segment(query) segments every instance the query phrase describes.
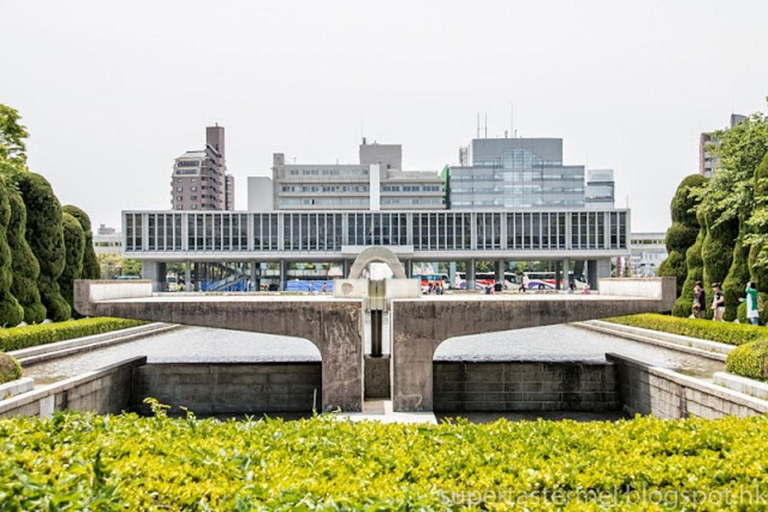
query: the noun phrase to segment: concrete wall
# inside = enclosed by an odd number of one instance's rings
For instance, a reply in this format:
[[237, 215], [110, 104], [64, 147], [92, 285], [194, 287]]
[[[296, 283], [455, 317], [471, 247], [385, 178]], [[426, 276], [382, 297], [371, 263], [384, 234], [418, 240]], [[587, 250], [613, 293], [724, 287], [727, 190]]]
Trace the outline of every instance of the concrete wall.
[[663, 368], [653, 367], [638, 361], [614, 354], [608, 354], [607, 358], [619, 367], [620, 386], [621, 398], [626, 412], [630, 414], [647, 414], [666, 419], [676, 419], [694, 416], [713, 419], [729, 415], [734, 415], [742, 417], [768, 413], [768, 402]]
[[221, 414], [233, 415], [254, 414], [269, 412], [299, 412], [308, 413], [321, 406], [322, 388], [321, 364], [310, 362], [294, 362], [290, 363], [184, 363], [150, 364], [135, 368], [132, 395], [132, 409], [142, 414], [149, 414], [151, 408], [142, 401], [147, 397], [152, 397], [163, 403], [171, 406], [170, 413], [176, 415], [183, 414], [180, 406], [186, 407], [197, 415], [203, 416]]
[[389, 355], [386, 354], [381, 357], [376, 357], [366, 356], [364, 361], [365, 367], [365, 398], [375, 399], [390, 398], [391, 392], [391, 361]]
[[470, 362], [436, 361], [434, 365], [434, 410], [438, 412], [487, 411], [599, 411], [621, 410], [619, 394], [617, 368], [609, 363], [545, 362]]
[[120, 362], [92, 372], [51, 384], [0, 402], [0, 417], [18, 415], [47, 417], [56, 411], [68, 410], [89, 411], [101, 414], [118, 413], [131, 409], [131, 391], [134, 368], [146, 363], [146, 357], [137, 357]]

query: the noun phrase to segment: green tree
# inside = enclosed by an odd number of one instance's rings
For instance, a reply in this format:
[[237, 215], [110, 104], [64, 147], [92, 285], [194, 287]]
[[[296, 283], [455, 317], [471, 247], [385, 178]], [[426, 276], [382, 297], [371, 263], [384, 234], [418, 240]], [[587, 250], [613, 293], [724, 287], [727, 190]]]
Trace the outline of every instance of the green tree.
[[698, 190], [705, 186], [706, 180], [703, 176], [696, 174], [685, 177], [678, 187], [670, 206], [672, 224], [666, 233], [666, 244], [668, 252], [668, 257], [660, 266], [657, 273], [661, 276], [676, 277], [678, 297], [680, 296], [687, 276], [686, 251], [695, 243], [700, 227], [696, 214], [696, 207], [699, 202]]
[[64, 269], [58, 279], [58, 283], [62, 295], [67, 301], [72, 309], [74, 307], [74, 280], [81, 278], [83, 270], [83, 260], [85, 245], [85, 236], [84, 231], [78, 219], [67, 213], [62, 213], [62, 221], [66, 254]]
[[703, 263], [701, 253], [704, 238], [706, 232], [701, 228], [694, 244], [686, 251], [686, 268], [687, 272], [686, 279], [682, 287], [681, 293], [673, 308], [672, 315], [680, 317], [688, 317], [692, 313], [694, 286], [696, 282], [703, 280]]
[[24, 315], [23, 309], [11, 291], [12, 281], [13, 278], [12, 273], [11, 250], [7, 241], [7, 230], [11, 215], [10, 194], [7, 188], [4, 180], [0, 179], [0, 326], [6, 327], [15, 326], [22, 322]]
[[101, 279], [101, 274], [100, 265], [93, 246], [93, 237], [91, 221], [88, 215], [81, 209], [73, 205], [66, 205], [62, 207], [62, 211], [71, 215], [77, 219], [84, 232], [85, 242], [82, 273], [81, 279]]
[[49, 318], [55, 321], [68, 320], [71, 316], [71, 308], [61, 294], [57, 280], [64, 270], [66, 260], [61, 207], [47, 180], [36, 173], [26, 172], [18, 174], [17, 181], [27, 212], [26, 238], [40, 266], [40, 274], [38, 280], [38, 288]]
[[0, 103], [0, 160], [4, 160], [23, 165], [26, 163], [26, 148], [24, 140], [29, 137], [25, 127], [19, 123], [21, 118], [17, 110]]
[[21, 196], [17, 191], [11, 191], [10, 198], [11, 213], [7, 235], [8, 243], [11, 249], [13, 279], [11, 291], [24, 309], [24, 321], [29, 324], [40, 323], [45, 319], [46, 310], [41, 301], [37, 283], [40, 273], [40, 266], [25, 237], [27, 217], [26, 209]]

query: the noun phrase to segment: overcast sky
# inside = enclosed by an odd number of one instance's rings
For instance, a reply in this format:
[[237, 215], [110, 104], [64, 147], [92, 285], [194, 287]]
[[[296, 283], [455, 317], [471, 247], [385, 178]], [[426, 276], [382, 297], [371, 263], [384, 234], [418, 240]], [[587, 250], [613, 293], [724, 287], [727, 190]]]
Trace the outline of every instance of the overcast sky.
[[698, 133], [726, 126], [730, 112], [764, 111], [768, 85], [768, 1], [650, 0], [640, 1], [380, 1], [235, 2], [151, 1], [112, 2], [0, 0], [0, 101], [19, 110], [30, 133], [29, 166], [49, 179], [61, 201], [82, 206], [96, 224], [119, 226], [121, 209], [170, 209], [170, 173], [174, 159], [186, 150], [203, 148], [206, 125], [217, 122], [227, 128], [227, 166], [237, 181], [237, 209], [246, 208], [246, 176], [268, 175], [273, 151], [302, 163], [356, 162], [359, 138], [402, 144], [405, 169], [437, 170], [458, 160], [458, 148], [475, 137], [477, 113], [488, 114], [488, 136], [503, 136], [510, 125], [510, 105], [514, 102], [514, 127], [521, 137], [563, 137], [565, 164], [615, 169], [617, 206], [631, 205], [633, 231], [667, 229], [669, 201], [681, 177], [698, 170]]

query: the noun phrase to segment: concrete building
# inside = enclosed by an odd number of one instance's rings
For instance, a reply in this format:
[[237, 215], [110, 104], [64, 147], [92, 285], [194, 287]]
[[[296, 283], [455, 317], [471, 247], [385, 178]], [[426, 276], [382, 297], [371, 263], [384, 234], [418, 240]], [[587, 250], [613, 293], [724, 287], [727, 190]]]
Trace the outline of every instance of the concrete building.
[[632, 277], [654, 277], [659, 266], [667, 257], [667, 249], [665, 243], [666, 232], [655, 232], [649, 233], [645, 232], [643, 233], [631, 233], [630, 244], [631, 253], [630, 258], [630, 267]]
[[[271, 181], [261, 178], [249, 179], [248, 201], [250, 210], [309, 210], [321, 208], [330, 208], [338, 210], [362, 210], [445, 209], [443, 180], [435, 171], [402, 171], [402, 145], [369, 143], [364, 139], [359, 148], [359, 164], [288, 164], [283, 153], [274, 153]], [[271, 205], [266, 196], [270, 191], [272, 195]]]
[[93, 246], [96, 254], [113, 254], [118, 255], [122, 254], [122, 234], [113, 228], [101, 224], [97, 230], [93, 237]]
[[598, 209], [613, 208], [615, 201], [615, 186], [613, 170], [609, 169], [601, 170], [587, 170], [587, 179], [585, 191], [585, 205], [587, 209]]
[[206, 146], [204, 150], [188, 151], [175, 160], [171, 182], [171, 202], [173, 210], [234, 210], [234, 177], [226, 173], [225, 128], [217, 125], [206, 128]]
[[517, 208], [580, 208], [585, 206], [585, 169], [582, 165], [563, 165], [562, 139], [552, 138], [485, 138], [472, 140], [470, 166], [467, 149], [460, 149], [460, 165], [450, 167], [449, 195], [450, 199], [449, 208], [454, 209]]
[[[700, 134], [699, 145], [699, 174], [708, 178], [712, 177], [718, 162], [718, 158], [713, 155], [710, 150], [710, 146], [717, 143], [717, 139], [714, 137], [713, 132], [705, 132]], [[736, 114], [730, 114], [729, 126], [723, 129], [726, 131], [734, 127], [738, 124], [747, 119], [747, 116]]]

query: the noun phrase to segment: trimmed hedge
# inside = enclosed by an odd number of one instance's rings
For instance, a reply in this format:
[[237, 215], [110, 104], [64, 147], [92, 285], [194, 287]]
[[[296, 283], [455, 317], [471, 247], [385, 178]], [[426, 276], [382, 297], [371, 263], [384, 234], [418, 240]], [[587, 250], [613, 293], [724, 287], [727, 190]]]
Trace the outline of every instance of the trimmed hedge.
[[690, 510], [757, 509], [768, 484], [764, 461], [768, 460], [768, 417], [668, 420], [643, 417], [613, 422], [538, 421], [532, 422], [497, 421], [489, 424], [451, 423], [427, 425], [340, 421], [325, 416], [304, 420], [221, 421], [156, 417], [141, 418], [135, 415], [103, 416], [81, 413], [55, 414], [51, 419], [19, 418], [0, 420], [0, 506], [3, 510], [137, 510], [418, 511], [441, 510], [602, 510], [606, 509], [657, 510]]
[[4, 179], [0, 178], [0, 326], [3, 327], [15, 326], [21, 323], [25, 312], [11, 291], [13, 277], [12, 272], [11, 250], [7, 240], [7, 230], [11, 215], [10, 194]]
[[606, 321], [629, 326], [654, 330], [680, 335], [724, 343], [732, 345], [740, 345], [760, 340], [768, 340], [768, 331], [765, 327], [687, 318], [681, 318], [657, 314], [641, 314], [635, 315], [605, 319]]
[[[16, 380], [21, 378], [23, 373], [20, 365], [16, 359], [7, 354], [0, 352], [0, 384], [2, 384]], [[5, 397], [0, 396], [0, 401]]]
[[41, 323], [46, 318], [46, 310], [41, 301], [37, 283], [40, 273], [40, 266], [25, 237], [27, 217], [26, 209], [21, 196], [18, 192], [11, 191], [10, 200], [11, 216], [7, 233], [7, 237], [11, 252], [13, 279], [11, 290], [24, 310], [24, 321], [29, 324]]
[[762, 381], [768, 381], [768, 341], [764, 340], [741, 345], [729, 353], [726, 360], [726, 371], [740, 376]]
[[106, 317], [97, 317], [54, 323], [10, 328], [0, 330], [0, 351], [10, 351], [71, 339], [113, 331], [146, 324], [144, 321]]
[[62, 215], [66, 253], [64, 270], [58, 279], [58, 282], [61, 293], [70, 306], [71, 310], [74, 311], [74, 281], [81, 278], [83, 269], [83, 257], [85, 249], [85, 236], [84, 231], [79, 221], [73, 216], [65, 212]]
[[66, 205], [62, 207], [62, 211], [71, 215], [77, 219], [83, 229], [85, 237], [85, 243], [83, 259], [83, 265], [81, 278], [86, 279], [97, 280], [101, 278], [101, 272], [98, 258], [93, 247], [93, 238], [92, 227], [90, 219], [86, 212], [79, 208], [73, 205]]

